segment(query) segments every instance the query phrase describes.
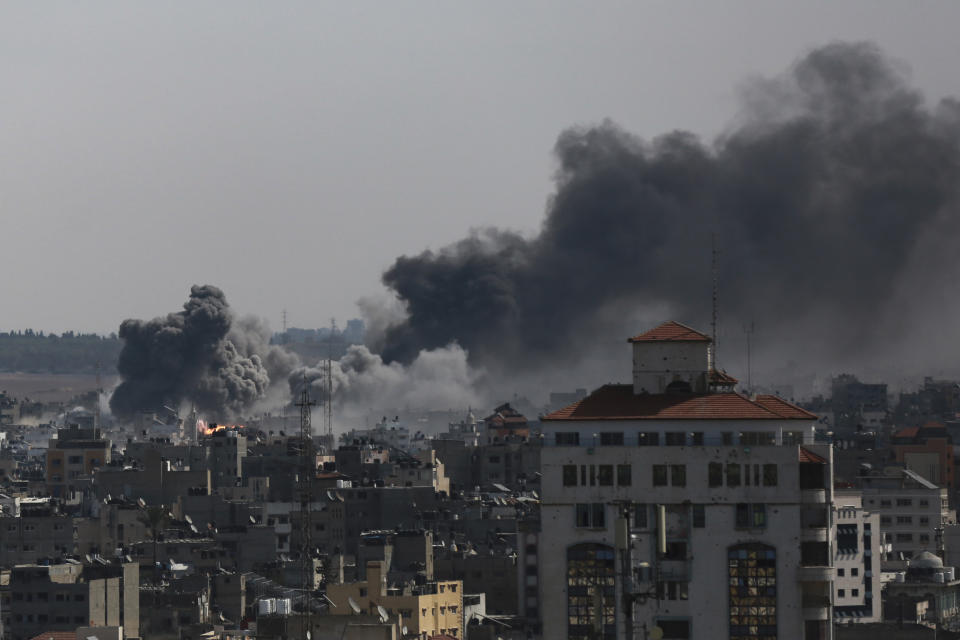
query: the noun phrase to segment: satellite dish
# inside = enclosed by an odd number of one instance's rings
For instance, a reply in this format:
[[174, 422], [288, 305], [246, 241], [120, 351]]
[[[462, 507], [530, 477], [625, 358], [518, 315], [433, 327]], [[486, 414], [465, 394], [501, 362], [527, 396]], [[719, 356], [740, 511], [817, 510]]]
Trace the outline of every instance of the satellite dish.
[[406, 626], [404, 625], [401, 630], [401, 632], [403, 636], [407, 636], [408, 632], [408, 630]]
[[85, 558], [87, 562], [87, 563], [92, 564], [93, 562], [93, 560], [90, 554], [85, 554]]
[[198, 534], [199, 532], [195, 525], [191, 524], [190, 525], [190, 529], [193, 533]]
[[377, 605], [377, 609], [382, 623], [386, 623], [389, 618], [387, 611], [381, 605]]
[[662, 640], [664, 636], [664, 630], [658, 626], [654, 626], [651, 630], [650, 635], [651, 640]]
[[137, 502], [141, 509], [146, 507], [146, 503], [145, 502], [142, 498], [138, 498]]
[[348, 597], [348, 604], [352, 610], [354, 614], [360, 614], [361, 610], [357, 603], [351, 598], [353, 597]]
[[190, 515], [186, 515], [185, 514], [184, 519], [186, 523], [192, 525], [193, 523], [193, 521]]

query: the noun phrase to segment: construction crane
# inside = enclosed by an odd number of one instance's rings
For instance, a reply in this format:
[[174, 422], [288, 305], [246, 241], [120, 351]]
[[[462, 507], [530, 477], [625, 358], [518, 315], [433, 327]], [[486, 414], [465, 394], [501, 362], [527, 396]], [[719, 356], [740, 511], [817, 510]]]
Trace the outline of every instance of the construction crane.
[[300, 448], [298, 482], [298, 494], [300, 505], [300, 588], [302, 596], [302, 615], [304, 638], [310, 640], [312, 625], [312, 614], [311, 595], [314, 590], [315, 571], [313, 563], [312, 524], [311, 512], [313, 480], [316, 474], [316, 461], [312, 439], [311, 408], [315, 403], [310, 399], [308, 383], [304, 375], [299, 401], [296, 406], [300, 407]]

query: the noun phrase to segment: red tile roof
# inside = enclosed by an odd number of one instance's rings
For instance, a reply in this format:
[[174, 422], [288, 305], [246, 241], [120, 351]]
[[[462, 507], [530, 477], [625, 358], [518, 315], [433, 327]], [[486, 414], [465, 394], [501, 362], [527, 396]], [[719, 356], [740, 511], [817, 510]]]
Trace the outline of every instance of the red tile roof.
[[49, 631], [37, 635], [29, 640], [77, 640], [77, 636], [76, 632], [56, 631]]
[[823, 464], [827, 462], [826, 459], [800, 446], [799, 451], [799, 462], [804, 463], [812, 463]]
[[628, 342], [657, 342], [661, 341], [684, 342], [712, 342], [710, 337], [692, 328], [675, 321], [668, 321], [651, 330], [628, 339]]
[[914, 438], [918, 435], [919, 429], [918, 427], [908, 427], [900, 430], [896, 432], [893, 436], [895, 438]]
[[739, 381], [725, 371], [715, 369], [711, 369], [709, 375], [709, 381], [711, 384], [729, 386], [736, 385]]
[[578, 402], [543, 417], [544, 421], [577, 420], [634, 420], [638, 419], [683, 420], [719, 420], [728, 419], [751, 420], [774, 420], [793, 419], [816, 420], [817, 416], [778, 398], [771, 396], [761, 396], [752, 400], [738, 393], [688, 394], [634, 394], [632, 385], [605, 385]]

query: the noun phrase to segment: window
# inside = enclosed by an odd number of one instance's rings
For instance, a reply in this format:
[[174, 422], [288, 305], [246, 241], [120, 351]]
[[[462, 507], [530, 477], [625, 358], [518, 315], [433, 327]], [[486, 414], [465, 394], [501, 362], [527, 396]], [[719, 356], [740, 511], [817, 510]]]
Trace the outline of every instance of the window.
[[600, 444], [605, 446], [624, 445], [624, 436], [623, 432], [602, 432], [600, 435]]
[[891, 500], [887, 499], [881, 499], [880, 502], [880, 506], [883, 507], [889, 507], [892, 505]]
[[845, 569], [843, 568], [837, 568], [837, 576], [840, 577], [844, 577], [845, 575]]
[[775, 434], [772, 432], [741, 432], [739, 439], [741, 445], [753, 446], [760, 445], [773, 445], [775, 442]]
[[572, 545], [567, 551], [567, 599], [568, 639], [573, 640], [616, 640], [616, 618], [615, 556], [613, 547], [592, 543]]
[[924, 543], [929, 543], [929, 534], [919, 534], [919, 542]]
[[740, 465], [736, 463], [728, 463], [726, 466], [726, 482], [728, 487], [736, 487], [740, 486]]
[[659, 432], [640, 432], [638, 435], [638, 446], [659, 446]]
[[858, 597], [859, 595], [859, 589], [854, 588], [856, 589], [851, 589], [851, 597]]
[[686, 620], [658, 620], [656, 624], [663, 632], [662, 638], [665, 640], [688, 640], [691, 636], [690, 621]]
[[801, 542], [801, 565], [806, 566], [829, 566], [829, 550], [828, 543], [824, 542], [811, 542]]
[[901, 498], [896, 500], [896, 505], [899, 506], [912, 506], [912, 499], [905, 499]]
[[766, 527], [766, 517], [765, 504], [759, 503], [738, 503], [736, 506], [736, 527], [741, 528], [762, 528]]
[[69, 456], [68, 459], [68, 464], [81, 464], [83, 460], [81, 456]]
[[722, 444], [725, 446], [731, 446], [733, 443], [733, 432], [722, 432], [721, 434]]
[[670, 465], [671, 477], [671, 485], [677, 487], [686, 487], [686, 480], [685, 465]]
[[666, 446], [684, 446], [686, 443], [686, 432], [668, 432], [665, 434], [666, 440]]
[[600, 503], [578, 503], [576, 506], [576, 526], [580, 528], [605, 528], [605, 513], [604, 504]]
[[555, 435], [556, 444], [562, 446], [579, 446], [579, 432], [557, 432]]
[[897, 516], [896, 521], [898, 525], [908, 525], [912, 524], [912, 516]]
[[881, 516], [880, 520], [880, 524], [883, 525], [887, 525], [891, 524], [891, 517], [889, 516]]
[[692, 445], [697, 446], [703, 446], [704, 442], [704, 436], [703, 432], [692, 432], [691, 435], [691, 439]]
[[778, 469], [776, 464], [763, 464], [763, 486], [777, 486], [778, 482]]
[[895, 540], [897, 542], [913, 542], [913, 537], [911, 533], [897, 533]]
[[563, 486], [577, 486], [577, 465], [563, 465]]
[[687, 551], [687, 543], [683, 541], [668, 541], [666, 545], [666, 554], [662, 557], [666, 560], [685, 560], [688, 558]]
[[630, 464], [617, 465], [617, 486], [631, 486], [632, 482], [632, 468]]
[[919, 502], [919, 506], [924, 507], [928, 507], [929, 503], [928, 499], [920, 499]]
[[845, 596], [845, 589], [838, 589], [837, 593], [839, 598], [844, 598]]
[[692, 507], [692, 526], [695, 528], [705, 528], [705, 505], [701, 504], [694, 504]]
[[729, 636], [731, 640], [773, 639], [778, 637], [777, 626], [776, 555], [775, 548], [759, 544], [744, 544], [728, 548], [728, 582], [729, 586], [728, 601]]
[[601, 486], [613, 486], [614, 475], [613, 474], [613, 465], [598, 465], [598, 484]]
[[708, 486], [712, 488], [723, 486], [723, 467], [722, 463], [716, 462], [710, 462], [708, 466]]
[[634, 515], [634, 527], [638, 529], [646, 529], [648, 526], [648, 520], [647, 516], [648, 512], [647, 504], [639, 503], [634, 505], [633, 513]]
[[929, 524], [929, 517], [925, 516], [920, 516], [919, 519], [919, 524], [921, 525], [928, 526]]
[[654, 487], [663, 486], [667, 485], [667, 465], [652, 465], [652, 481]]
[[858, 567], [854, 567], [852, 568], [851, 569], [851, 576], [858, 576], [859, 574], [859, 569]]

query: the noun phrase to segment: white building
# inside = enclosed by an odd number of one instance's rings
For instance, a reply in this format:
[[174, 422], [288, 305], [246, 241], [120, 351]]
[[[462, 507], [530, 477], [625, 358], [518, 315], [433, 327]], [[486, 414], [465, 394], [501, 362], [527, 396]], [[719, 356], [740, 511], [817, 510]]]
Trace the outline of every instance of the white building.
[[633, 384], [602, 386], [583, 400], [543, 418], [541, 534], [539, 541], [539, 596], [543, 608], [543, 638], [581, 640], [648, 637], [659, 626], [663, 638], [742, 639], [802, 638], [812, 640], [832, 638], [833, 553], [831, 548], [832, 450], [813, 443], [816, 416], [773, 396], [746, 397], [729, 390], [736, 381], [710, 367], [710, 337], [672, 321], [631, 339], [634, 351]]
[[862, 490], [864, 508], [879, 513], [881, 530], [892, 547], [892, 553], [887, 554], [883, 570], [894, 571], [906, 569], [908, 560], [925, 551], [940, 554], [943, 548], [942, 533], [947, 524], [956, 523], [956, 513], [949, 508], [948, 489], [940, 487], [913, 471], [900, 467], [888, 467], [881, 473], [859, 476], [858, 481]]
[[837, 490], [834, 494], [834, 528], [835, 551], [834, 562], [836, 573], [835, 583], [834, 618], [837, 623], [873, 623], [882, 621], [881, 576], [881, 561], [884, 547], [878, 513], [865, 510], [862, 503], [862, 495], [859, 491]]

